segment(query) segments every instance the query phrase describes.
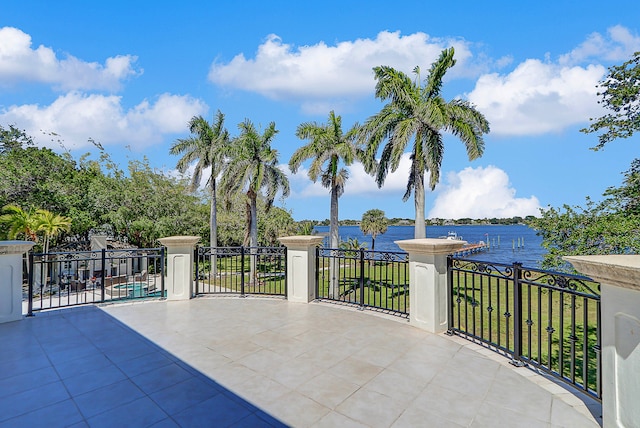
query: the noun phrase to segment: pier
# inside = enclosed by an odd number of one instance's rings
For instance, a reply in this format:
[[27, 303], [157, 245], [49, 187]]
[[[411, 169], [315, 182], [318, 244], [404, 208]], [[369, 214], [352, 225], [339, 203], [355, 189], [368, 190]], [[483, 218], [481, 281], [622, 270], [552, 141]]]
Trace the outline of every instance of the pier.
[[454, 256], [466, 256], [487, 250], [489, 247], [485, 242], [481, 241], [480, 242], [468, 244], [463, 247], [459, 250], [453, 253]]

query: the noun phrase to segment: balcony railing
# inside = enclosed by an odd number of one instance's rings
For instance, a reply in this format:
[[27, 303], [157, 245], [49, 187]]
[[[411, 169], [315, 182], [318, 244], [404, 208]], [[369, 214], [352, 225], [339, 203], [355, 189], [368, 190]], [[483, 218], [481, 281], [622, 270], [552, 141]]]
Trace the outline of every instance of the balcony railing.
[[286, 274], [287, 270], [286, 261], [286, 247], [197, 247], [196, 252], [196, 264], [195, 268], [196, 284], [195, 294], [237, 294], [241, 295], [252, 294], [286, 296]]
[[376, 251], [361, 249], [350, 250], [342, 249], [318, 248], [316, 254], [316, 296], [321, 299], [335, 301], [357, 305], [361, 308], [371, 308], [408, 316], [409, 312], [409, 283], [408, 254], [404, 252]]
[[28, 314], [41, 310], [92, 303], [102, 303], [107, 301], [140, 298], [155, 296], [164, 296], [164, 271], [165, 265], [164, 248], [155, 248], [151, 249], [133, 249], [40, 253], [28, 253], [28, 287], [23, 292], [28, 303]]
[[449, 314], [449, 332], [476, 341], [482, 342], [495, 349], [509, 354], [515, 365], [530, 365], [546, 372], [597, 398], [601, 399], [601, 372], [600, 305], [599, 284], [584, 277], [523, 267], [519, 262], [511, 265], [449, 257], [448, 264], [450, 309]]

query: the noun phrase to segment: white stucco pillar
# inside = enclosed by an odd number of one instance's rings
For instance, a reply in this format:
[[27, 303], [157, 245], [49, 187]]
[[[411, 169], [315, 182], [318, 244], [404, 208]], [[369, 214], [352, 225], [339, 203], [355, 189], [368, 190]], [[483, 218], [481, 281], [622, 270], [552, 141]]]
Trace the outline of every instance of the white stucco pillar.
[[300, 302], [307, 303], [315, 300], [316, 296], [315, 281], [316, 281], [315, 272], [316, 268], [315, 263], [315, 252], [316, 248], [322, 241], [324, 237], [318, 236], [291, 236], [278, 238], [281, 243], [287, 247], [287, 300], [294, 302]]
[[175, 236], [158, 239], [167, 249], [167, 268], [165, 286], [167, 294], [167, 300], [187, 300], [192, 298], [194, 291], [193, 269], [194, 261], [194, 247], [201, 237], [195, 236]]
[[593, 256], [575, 256], [565, 257], [579, 272], [601, 283], [602, 405], [604, 427], [635, 427], [640, 425], [640, 407], [637, 402], [640, 395], [640, 255], [595, 255]]
[[467, 241], [428, 238], [394, 241], [400, 248], [409, 253], [410, 309], [410, 324], [433, 333], [440, 333], [446, 331], [448, 327], [448, 313], [450, 305], [448, 301], [447, 266], [447, 255], [456, 251], [466, 244]]
[[22, 319], [22, 295], [23, 273], [23, 254], [29, 251], [36, 243], [28, 241], [0, 241], [0, 323], [15, 321]]

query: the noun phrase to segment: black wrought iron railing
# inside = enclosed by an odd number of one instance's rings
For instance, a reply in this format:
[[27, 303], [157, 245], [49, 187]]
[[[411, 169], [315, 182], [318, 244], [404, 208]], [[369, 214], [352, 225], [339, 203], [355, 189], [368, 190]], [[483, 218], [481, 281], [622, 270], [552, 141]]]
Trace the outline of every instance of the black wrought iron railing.
[[165, 257], [163, 248], [135, 249], [40, 253], [28, 253], [28, 286], [24, 293], [23, 299], [28, 301], [28, 315], [32, 315], [34, 311], [92, 303], [100, 303], [108, 301], [156, 296], [165, 296], [164, 281]]
[[286, 274], [287, 270], [286, 255], [286, 247], [197, 247], [195, 269], [196, 283], [195, 294], [237, 294], [242, 295], [253, 294], [287, 296]]
[[409, 312], [409, 277], [408, 254], [404, 252], [378, 251], [373, 251], [362, 249], [352, 250], [344, 249], [316, 248], [316, 296], [320, 299], [336, 301], [357, 305], [363, 308], [372, 308], [408, 316]]
[[530, 365], [546, 372], [597, 398], [601, 399], [601, 366], [600, 305], [599, 284], [585, 277], [523, 267], [520, 263], [509, 265], [451, 257], [448, 261], [449, 300], [451, 304], [449, 314], [449, 332], [471, 340], [483, 342], [491, 347], [510, 355], [515, 365]]

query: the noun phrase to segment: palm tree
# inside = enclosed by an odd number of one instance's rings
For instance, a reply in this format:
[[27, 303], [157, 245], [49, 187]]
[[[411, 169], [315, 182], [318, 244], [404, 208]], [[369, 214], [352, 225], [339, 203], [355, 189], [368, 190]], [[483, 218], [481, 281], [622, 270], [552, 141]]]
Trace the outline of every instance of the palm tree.
[[364, 213], [360, 224], [360, 228], [364, 234], [370, 234], [372, 237], [371, 250], [375, 251], [375, 239], [377, 235], [386, 233], [388, 226], [388, 221], [383, 210], [377, 209], [371, 209]]
[[67, 232], [71, 229], [72, 220], [68, 217], [63, 216], [44, 209], [40, 209], [36, 211], [36, 219], [37, 231], [43, 232], [45, 240], [43, 248], [43, 252], [46, 254], [49, 250], [49, 246], [51, 238], [55, 237], [63, 232]]
[[37, 242], [38, 219], [32, 208], [27, 211], [16, 205], [7, 205], [1, 210], [6, 214], [0, 215], [0, 224], [6, 225], [7, 229], [6, 234], [8, 239], [15, 239], [23, 234], [25, 239], [35, 242]]
[[[192, 135], [188, 138], [176, 140], [170, 149], [170, 153], [174, 155], [184, 154], [177, 163], [176, 167], [183, 174], [192, 163], [196, 162], [193, 174], [191, 178], [191, 191], [195, 191], [200, 184], [204, 169], [212, 168], [206, 184], [210, 187], [210, 247], [217, 247], [217, 178], [224, 168], [226, 154], [229, 148], [229, 134], [224, 125], [224, 114], [218, 110], [212, 126], [201, 116], [194, 116], [189, 123], [189, 129]], [[212, 275], [216, 275], [217, 267], [215, 251], [212, 251], [211, 262], [211, 269]]]
[[[340, 167], [341, 160], [346, 166], [350, 165], [356, 160], [362, 158], [362, 154], [356, 142], [359, 127], [356, 123], [346, 134], [343, 133], [341, 117], [330, 111], [327, 124], [309, 123], [302, 123], [297, 128], [296, 134], [299, 139], [310, 140], [308, 144], [296, 150], [289, 161], [289, 168], [295, 174], [303, 162], [309, 159], [313, 159], [309, 169], [308, 176], [315, 183], [319, 177], [324, 188], [330, 188], [330, 246], [335, 249], [339, 247], [338, 216], [338, 199], [343, 194], [345, 184], [348, 178], [348, 173], [346, 169]], [[328, 297], [338, 296], [338, 287], [333, 262], [330, 267], [332, 271], [331, 275], [332, 279]]]
[[389, 101], [380, 112], [368, 119], [364, 125], [360, 140], [367, 143], [367, 154], [369, 159], [374, 159], [381, 143], [387, 139], [376, 169], [373, 162], [368, 163], [370, 173], [374, 173], [378, 186], [381, 187], [389, 170], [396, 171], [404, 151], [411, 142], [411, 168], [406, 191], [403, 197], [404, 202], [414, 193], [415, 215], [415, 238], [426, 238], [425, 219], [425, 204], [424, 173], [430, 172], [429, 185], [432, 191], [439, 181], [440, 171], [444, 150], [442, 131], [450, 132], [465, 144], [469, 160], [474, 160], [482, 155], [484, 147], [483, 134], [489, 133], [489, 122], [469, 102], [457, 99], [446, 102], [441, 94], [442, 80], [447, 70], [455, 65], [454, 47], [442, 51], [440, 56], [432, 65], [423, 86], [420, 82], [420, 67], [415, 67], [416, 80], [412, 81], [406, 74], [387, 66], [381, 66], [373, 68], [377, 82], [375, 94], [377, 98]]
[[191, 190], [195, 191], [200, 184], [203, 172], [207, 168], [211, 168], [211, 172], [207, 182], [211, 192], [210, 219], [210, 246], [217, 247], [217, 177], [221, 173], [225, 163], [225, 157], [229, 147], [229, 133], [224, 127], [224, 114], [218, 110], [212, 126], [201, 116], [194, 116], [189, 123], [189, 130], [193, 135], [188, 138], [177, 140], [170, 149], [170, 153], [176, 155], [183, 154], [176, 166], [181, 173], [185, 172], [193, 162], [196, 162], [193, 174], [191, 178]]
[[[271, 122], [261, 135], [251, 121], [247, 119], [238, 125], [240, 133], [232, 142], [229, 154], [229, 160], [221, 184], [227, 198], [242, 191], [246, 194], [247, 234], [245, 241], [249, 238], [249, 246], [254, 248], [258, 246], [257, 227], [257, 197], [262, 193], [265, 199], [267, 213], [271, 207], [279, 191], [284, 197], [288, 196], [290, 191], [288, 178], [278, 166], [278, 151], [271, 148], [271, 144], [277, 133], [274, 122]], [[255, 281], [255, 261], [251, 256], [251, 279]]]

